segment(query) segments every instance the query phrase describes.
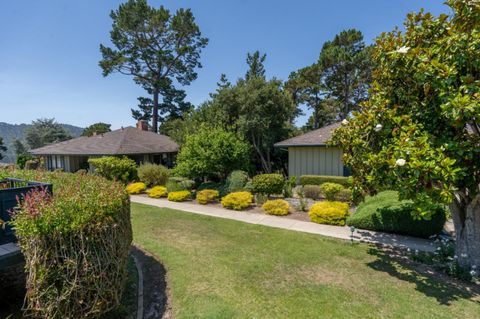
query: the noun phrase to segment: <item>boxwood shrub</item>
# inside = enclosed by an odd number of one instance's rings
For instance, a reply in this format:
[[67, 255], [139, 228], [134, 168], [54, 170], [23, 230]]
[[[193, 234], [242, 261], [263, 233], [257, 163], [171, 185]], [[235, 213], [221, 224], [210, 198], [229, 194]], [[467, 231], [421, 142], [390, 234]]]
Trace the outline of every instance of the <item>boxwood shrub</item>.
[[278, 194], [282, 194], [285, 181], [283, 176], [279, 174], [261, 174], [253, 177], [252, 181], [253, 191], [256, 193], [267, 195]]
[[165, 186], [166, 183], [170, 175], [170, 170], [162, 165], [147, 163], [139, 166], [137, 170], [138, 172], [138, 176], [139, 180], [145, 183], [146, 185], [151, 187], [156, 186]]
[[349, 213], [348, 208], [349, 208], [348, 204], [340, 202], [332, 201], [322, 201], [324, 202], [319, 202], [312, 205], [309, 211], [309, 216], [312, 222], [323, 224], [336, 225], [340, 226], [344, 226], [346, 222], [346, 219]]
[[384, 191], [372, 197], [367, 197], [364, 202], [359, 205], [355, 213], [347, 219], [347, 224], [358, 228], [372, 230], [388, 232], [426, 238], [441, 232], [444, 226], [446, 219], [446, 214], [444, 209], [440, 205], [435, 209], [430, 220], [423, 220], [415, 219], [412, 214], [415, 208], [414, 204], [410, 201], [398, 201], [398, 192], [392, 191]]
[[124, 188], [126, 189], [127, 193], [132, 195], [134, 194], [138, 194], [143, 193], [146, 189], [147, 187], [145, 183], [141, 182], [135, 182], [137, 183], [132, 183], [126, 186], [128, 187]]
[[253, 195], [249, 192], [235, 192], [229, 194], [222, 198], [221, 202], [222, 206], [228, 209], [238, 210], [242, 210], [247, 208], [252, 204], [253, 200]]
[[267, 200], [262, 206], [262, 208], [267, 214], [272, 215], [283, 216], [288, 214], [289, 212], [290, 207], [289, 203], [285, 200], [279, 199], [275, 199], [277, 200]]
[[300, 184], [303, 185], [320, 185], [327, 182], [340, 184], [344, 186], [345, 187], [350, 187], [352, 183], [351, 178], [351, 177], [338, 176], [316, 175], [302, 175], [300, 178]]
[[179, 191], [169, 192], [168, 195], [167, 199], [170, 201], [179, 202], [190, 200], [192, 195], [190, 191], [186, 190], [183, 190]]
[[146, 191], [147, 195], [152, 198], [157, 198], [166, 197], [167, 195], [167, 188], [163, 186], [154, 186]]
[[336, 183], [327, 182], [320, 185], [320, 188], [325, 198], [330, 201], [334, 201], [338, 193], [344, 189], [344, 188], [345, 187], [340, 184]]
[[197, 202], [204, 205], [210, 203], [215, 202], [219, 199], [219, 195], [220, 196], [218, 191], [213, 189], [204, 189], [197, 192], [196, 197]]
[[27, 315], [37, 318], [96, 318], [118, 306], [123, 292], [126, 275], [126, 266], [132, 235], [130, 220], [130, 201], [123, 184], [106, 180], [102, 177], [86, 174], [74, 174], [57, 172], [25, 171], [0, 171], [0, 178], [9, 177], [53, 183], [53, 196], [41, 188], [27, 194], [21, 201], [19, 211], [14, 215], [13, 224], [25, 259], [27, 275], [26, 287], [27, 291], [25, 309]]

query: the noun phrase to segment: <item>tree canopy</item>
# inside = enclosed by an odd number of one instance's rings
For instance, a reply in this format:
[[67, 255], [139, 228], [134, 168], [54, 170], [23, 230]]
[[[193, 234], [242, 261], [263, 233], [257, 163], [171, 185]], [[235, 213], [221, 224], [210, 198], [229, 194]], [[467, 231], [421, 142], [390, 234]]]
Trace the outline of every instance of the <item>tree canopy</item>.
[[84, 136], [91, 136], [95, 134], [99, 134], [106, 133], [111, 131], [111, 124], [104, 123], [102, 122], [97, 122], [99, 123], [95, 123], [89, 126], [84, 129], [81, 135]]
[[25, 139], [31, 149], [42, 147], [46, 145], [67, 140], [73, 137], [58, 123], [53, 119], [39, 119], [35, 121], [32, 121], [32, 125], [25, 130]]
[[6, 152], [7, 151], [7, 147], [5, 146], [3, 142], [3, 138], [0, 137], [0, 160], [3, 159], [3, 155], [2, 152]]
[[114, 72], [132, 76], [135, 82], [143, 87], [152, 97], [152, 131], [157, 132], [158, 124], [159, 95], [173, 99], [165, 93], [181, 96], [181, 92], [175, 89], [175, 84], [187, 85], [197, 78], [196, 68], [201, 67], [200, 58], [201, 50], [208, 44], [208, 39], [203, 37], [190, 9], [179, 9], [173, 14], [161, 5], [158, 9], [149, 6], [145, 0], [129, 0], [110, 14], [113, 22], [110, 36], [113, 47], [108, 47], [101, 44], [100, 49], [103, 58], [99, 63], [105, 77]]
[[405, 32], [395, 31], [383, 34], [377, 39], [373, 57], [378, 66], [375, 71], [369, 100], [336, 132], [333, 142], [343, 146], [345, 164], [353, 171], [356, 188], [366, 193], [373, 193], [382, 188], [397, 188], [402, 198], [414, 199], [419, 207], [418, 216], [429, 218], [430, 204], [438, 202], [449, 204], [456, 230], [457, 253], [461, 263], [480, 265], [480, 122], [480, 32], [480, 13], [478, 2], [463, 0], [448, 0], [448, 4], [455, 12], [450, 16], [443, 14], [437, 17], [425, 12], [408, 15], [405, 24]]

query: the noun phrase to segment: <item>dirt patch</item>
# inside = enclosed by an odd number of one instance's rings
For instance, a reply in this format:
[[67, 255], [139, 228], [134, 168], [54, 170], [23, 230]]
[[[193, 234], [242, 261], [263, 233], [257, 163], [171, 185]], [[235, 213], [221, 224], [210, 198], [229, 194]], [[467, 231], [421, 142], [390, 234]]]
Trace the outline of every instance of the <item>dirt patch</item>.
[[144, 311], [143, 316], [144, 319], [168, 319], [173, 318], [168, 296], [166, 280], [166, 273], [165, 269], [161, 263], [151, 255], [142, 250], [141, 248], [133, 246], [131, 252], [139, 262], [143, 275], [143, 307]]

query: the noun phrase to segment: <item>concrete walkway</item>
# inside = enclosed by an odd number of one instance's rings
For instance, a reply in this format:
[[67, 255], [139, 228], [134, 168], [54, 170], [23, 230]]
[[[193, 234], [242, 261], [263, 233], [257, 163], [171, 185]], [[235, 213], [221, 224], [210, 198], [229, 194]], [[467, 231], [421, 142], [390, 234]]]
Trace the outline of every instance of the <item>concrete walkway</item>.
[[[285, 217], [281, 217], [243, 211], [234, 211], [212, 206], [195, 204], [187, 202], [171, 202], [165, 199], [155, 199], [139, 195], [134, 195], [130, 197], [132, 202], [144, 204], [163, 208], [167, 208], [185, 211], [192, 213], [209, 216], [234, 220], [247, 223], [279, 228], [296, 231], [315, 234], [347, 240], [351, 240], [351, 232], [349, 227], [344, 227], [318, 224], [310, 222], [300, 221]], [[358, 229], [354, 233], [353, 239], [357, 241], [380, 244], [402, 248], [423, 251], [434, 251], [436, 247], [433, 241], [419, 238]]]

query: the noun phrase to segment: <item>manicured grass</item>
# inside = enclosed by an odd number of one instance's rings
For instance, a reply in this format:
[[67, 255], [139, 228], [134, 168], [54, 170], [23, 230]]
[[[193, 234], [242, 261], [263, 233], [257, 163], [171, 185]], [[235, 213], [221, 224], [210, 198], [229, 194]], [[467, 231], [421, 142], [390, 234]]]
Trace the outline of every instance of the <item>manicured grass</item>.
[[254, 225], [167, 209], [162, 209], [139, 204], [132, 204], [132, 218], [134, 233], [134, 241], [156, 256], [166, 268], [172, 306], [175, 318], [434, 318], [480, 318], [480, 299], [466, 289], [433, 278], [429, 275], [419, 273], [391, 258], [375, 248], [364, 244], [353, 244], [320, 236]]

